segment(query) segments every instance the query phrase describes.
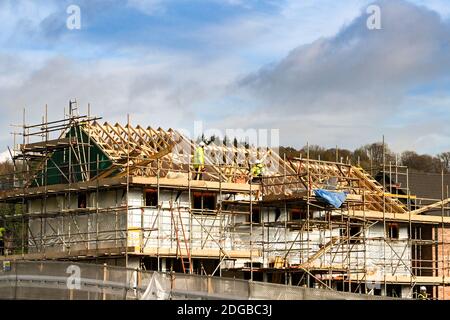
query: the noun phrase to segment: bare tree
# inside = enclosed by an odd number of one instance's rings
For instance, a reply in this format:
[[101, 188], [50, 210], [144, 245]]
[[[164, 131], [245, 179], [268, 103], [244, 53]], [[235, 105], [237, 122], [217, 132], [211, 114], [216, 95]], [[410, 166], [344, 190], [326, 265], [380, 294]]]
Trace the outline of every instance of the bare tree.
[[437, 155], [437, 157], [441, 160], [443, 168], [446, 173], [450, 172], [450, 152], [444, 152]]
[[365, 145], [355, 150], [358, 154], [369, 162], [369, 167], [376, 168], [381, 168], [383, 165], [383, 163], [387, 164], [395, 161], [395, 154], [389, 149], [388, 145], [381, 142], [377, 142]]
[[431, 172], [438, 173], [445, 169], [442, 162], [440, 157], [435, 157], [425, 154], [420, 155], [413, 151], [406, 151], [401, 154], [401, 161], [402, 165], [408, 166], [409, 168], [417, 171], [426, 172]]

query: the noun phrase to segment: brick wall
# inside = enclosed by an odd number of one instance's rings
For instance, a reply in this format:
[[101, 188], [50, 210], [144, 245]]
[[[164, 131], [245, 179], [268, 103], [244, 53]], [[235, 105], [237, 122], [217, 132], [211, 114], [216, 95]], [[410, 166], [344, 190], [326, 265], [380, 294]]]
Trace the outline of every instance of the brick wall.
[[[433, 258], [438, 261], [437, 266], [438, 270], [435, 272], [435, 276], [443, 276], [450, 277], [450, 226], [443, 229], [439, 226], [437, 229], [438, 242], [439, 241], [437, 253], [437, 258], [434, 250], [433, 254]], [[437, 287], [434, 291], [434, 296], [440, 299], [450, 300], [450, 285], [445, 287], [441, 286]]]

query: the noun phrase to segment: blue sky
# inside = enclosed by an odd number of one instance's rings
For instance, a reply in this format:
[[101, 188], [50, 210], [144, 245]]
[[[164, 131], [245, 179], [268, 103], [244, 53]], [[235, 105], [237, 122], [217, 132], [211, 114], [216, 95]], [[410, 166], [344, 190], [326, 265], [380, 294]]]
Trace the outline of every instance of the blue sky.
[[[437, 153], [450, 150], [450, 131], [447, 124], [450, 119], [450, 54], [450, 3], [446, 0], [405, 0], [375, 1], [381, 8], [382, 30], [368, 30], [365, 25], [368, 16], [364, 10], [374, 1], [356, 0], [337, 1], [327, 0], [117, 0], [0, 0], [0, 19], [2, 26], [0, 37], [0, 107], [4, 115], [0, 121], [5, 133], [0, 136], [0, 151], [12, 143], [9, 124], [21, 122], [21, 108], [27, 107], [28, 122], [35, 122], [48, 104], [52, 118], [61, 117], [69, 99], [76, 98], [84, 109], [89, 102], [94, 112], [108, 121], [126, 122], [126, 113], [131, 113], [132, 121], [144, 125], [191, 128], [195, 120], [202, 120], [208, 128], [279, 128], [282, 144], [300, 147], [307, 143], [352, 148], [381, 139], [382, 134], [396, 151], [411, 149], [421, 153]], [[66, 29], [67, 8], [72, 3], [81, 8], [81, 30]]]

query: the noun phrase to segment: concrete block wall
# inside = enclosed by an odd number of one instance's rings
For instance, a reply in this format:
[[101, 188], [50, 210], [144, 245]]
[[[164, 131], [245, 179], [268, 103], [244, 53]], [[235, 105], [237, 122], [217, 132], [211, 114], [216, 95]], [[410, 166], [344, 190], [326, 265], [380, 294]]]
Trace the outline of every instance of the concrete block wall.
[[[128, 204], [130, 208], [127, 215], [119, 212], [98, 215], [99, 231], [109, 231], [98, 235], [105, 242], [104, 246], [122, 245], [113, 239], [117, 237], [124, 237], [124, 233], [115, 230], [118, 225], [119, 229], [148, 228], [157, 228], [158, 231], [144, 231], [145, 247], [152, 248], [176, 248], [177, 244], [173, 222], [174, 218], [180, 227], [179, 236], [181, 240], [181, 221], [185, 229], [186, 238], [191, 248], [204, 249], [219, 249], [218, 243], [226, 250], [250, 250], [249, 241], [253, 242], [253, 249], [260, 249], [265, 255], [252, 261], [261, 262], [265, 268], [278, 257], [284, 257], [287, 248], [291, 250], [287, 257], [290, 264], [299, 264], [305, 262], [330, 241], [332, 237], [338, 237], [342, 231], [338, 228], [327, 230], [310, 229], [309, 233], [283, 227], [275, 228], [263, 228], [254, 224], [252, 239], [250, 237], [249, 226], [242, 226], [233, 230], [223, 228], [239, 222], [247, 222], [250, 217], [243, 215], [210, 215], [190, 214], [189, 209], [191, 202], [187, 191], [181, 192], [174, 190], [160, 190], [160, 209], [145, 207], [145, 194], [143, 188], [131, 188], [128, 197]], [[411, 252], [407, 242], [408, 236], [407, 226], [400, 226], [398, 239], [390, 241], [388, 246], [382, 239], [385, 233], [382, 223], [378, 223], [366, 231], [366, 246], [357, 243], [345, 244], [334, 247], [315, 261], [315, 265], [327, 267], [331, 264], [336, 267], [350, 266], [355, 269], [361, 269], [370, 264], [381, 269], [389, 275], [409, 275]], [[74, 216], [74, 221], [59, 217], [47, 219], [48, 226], [43, 228], [42, 235], [54, 237], [46, 241], [46, 246], [55, 250], [64, 250], [64, 237], [55, 237], [55, 235], [67, 233], [69, 227], [72, 233], [96, 232], [96, 223], [94, 215]], [[101, 191], [97, 201], [95, 192], [88, 194], [88, 207], [95, 207], [98, 200], [99, 208], [110, 208], [124, 206], [127, 198], [124, 190]], [[261, 219], [266, 222], [284, 221], [289, 213], [282, 210], [277, 214], [274, 210], [262, 210]], [[68, 200], [61, 195], [47, 198], [47, 211], [68, 207]], [[33, 237], [41, 237], [40, 219], [31, 219], [30, 224], [30, 247], [33, 247]], [[41, 199], [28, 201], [29, 212], [43, 212], [43, 204]], [[80, 249], [95, 246], [95, 241], [89, 241], [79, 245]], [[78, 204], [76, 194], [70, 199], [70, 207], [76, 208]], [[237, 262], [240, 267], [249, 259], [241, 259]], [[72, 236], [72, 240], [87, 240], [80, 236]], [[323, 216], [318, 210], [314, 215], [318, 218]], [[172, 218], [171, 206], [176, 209]], [[263, 236], [266, 244], [260, 244]], [[348, 249], [351, 256], [345, 255]], [[139, 235], [136, 240], [140, 246]], [[450, 251], [446, 248], [447, 257]], [[445, 236], [450, 238], [450, 233]]]
[[[51, 252], [73, 250], [79, 250], [99, 248], [109, 248], [119, 246], [124, 246], [125, 242], [126, 216], [126, 210], [111, 210], [111, 212], [100, 212], [97, 216], [95, 213], [70, 215], [64, 214], [54, 217], [41, 218], [37, 217], [35, 218], [31, 217], [29, 221], [28, 240], [29, 253], [42, 252]], [[27, 212], [32, 214], [61, 212], [64, 209], [74, 209], [78, 208], [78, 195], [73, 192], [69, 198], [62, 195], [51, 195], [45, 200], [41, 198], [28, 200], [27, 205]], [[123, 190], [99, 191], [98, 204], [99, 209], [120, 207], [126, 204]], [[87, 194], [87, 208], [95, 208], [97, 204], [96, 195], [95, 191]], [[97, 237], [97, 231], [99, 242], [94, 241]]]

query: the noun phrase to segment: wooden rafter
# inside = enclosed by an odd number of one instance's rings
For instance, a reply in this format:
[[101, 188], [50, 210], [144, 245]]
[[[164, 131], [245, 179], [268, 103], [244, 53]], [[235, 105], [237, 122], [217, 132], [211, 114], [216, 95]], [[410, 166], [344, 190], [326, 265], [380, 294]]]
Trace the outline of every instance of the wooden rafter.
[[[395, 198], [385, 197], [383, 187], [360, 168], [349, 165], [331, 162], [296, 159], [286, 162], [270, 149], [266, 148], [248, 148], [210, 144], [205, 147], [205, 165], [204, 180], [228, 182], [233, 182], [239, 177], [248, 177], [252, 164], [251, 160], [256, 158], [264, 160], [267, 168], [266, 173], [269, 179], [264, 187], [265, 194], [284, 194], [288, 196], [295, 196], [295, 191], [301, 189], [311, 189], [322, 188], [330, 178], [337, 178], [337, 189], [364, 196], [366, 209], [371, 210], [401, 213], [406, 212], [402, 203]], [[154, 129], [148, 126], [145, 130], [142, 126], [122, 126], [118, 124], [113, 125], [106, 123], [102, 125], [95, 122], [84, 128], [90, 136], [103, 150], [113, 162], [113, 166], [101, 174], [99, 178], [109, 177], [114, 173], [119, 177], [126, 174], [125, 168], [127, 165], [131, 176], [156, 176], [159, 162], [160, 177], [164, 177], [170, 172], [187, 172], [189, 166], [192, 162], [192, 155], [196, 146], [194, 142], [175, 130], [170, 129], [166, 131], [161, 128]]]

